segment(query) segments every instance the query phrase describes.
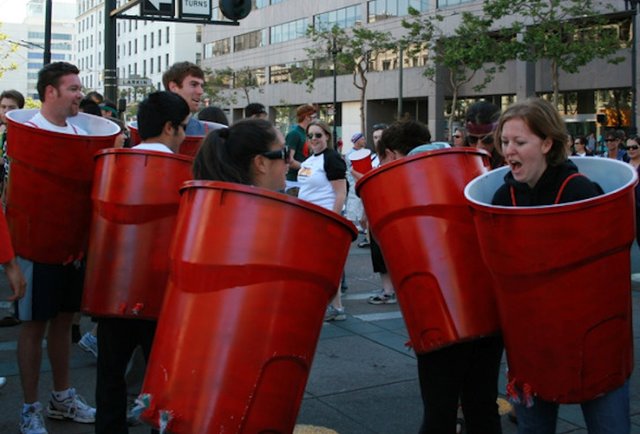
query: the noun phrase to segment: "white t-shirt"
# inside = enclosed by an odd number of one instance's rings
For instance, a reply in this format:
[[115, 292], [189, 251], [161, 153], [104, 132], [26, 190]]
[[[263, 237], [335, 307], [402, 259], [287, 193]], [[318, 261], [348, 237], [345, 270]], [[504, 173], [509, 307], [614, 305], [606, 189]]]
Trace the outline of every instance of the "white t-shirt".
[[131, 148], [131, 149], [146, 150], [162, 152], [169, 153], [173, 153], [173, 152], [170, 148], [165, 145], [161, 143], [141, 143]]
[[46, 130], [60, 133], [80, 135], [89, 135], [86, 131], [79, 127], [67, 122], [67, 125], [63, 127], [53, 124], [46, 119], [39, 111], [35, 116], [25, 123], [26, 125], [39, 128]]

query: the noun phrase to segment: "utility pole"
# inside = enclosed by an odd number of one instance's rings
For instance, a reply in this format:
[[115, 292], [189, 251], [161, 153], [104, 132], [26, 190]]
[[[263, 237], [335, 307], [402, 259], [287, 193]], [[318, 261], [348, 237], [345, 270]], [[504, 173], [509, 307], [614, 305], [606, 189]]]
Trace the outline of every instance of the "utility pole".
[[43, 62], [43, 66], [51, 63], [51, 44], [52, 22], [52, 0], [46, 0], [45, 7], [45, 26], [44, 45]]
[[105, 67], [104, 72], [104, 84], [105, 98], [111, 101], [117, 101], [117, 71], [116, 46], [117, 42], [116, 37], [116, 16], [111, 17], [111, 13], [116, 7], [116, 0], [105, 0], [105, 27], [104, 31], [105, 45], [104, 63]]

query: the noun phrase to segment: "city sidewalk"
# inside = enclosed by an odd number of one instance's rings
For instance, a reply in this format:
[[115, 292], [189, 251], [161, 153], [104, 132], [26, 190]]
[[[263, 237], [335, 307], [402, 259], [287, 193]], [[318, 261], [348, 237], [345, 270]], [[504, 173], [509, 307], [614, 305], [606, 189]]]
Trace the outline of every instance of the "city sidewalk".
[[[370, 306], [366, 300], [373, 290], [379, 288], [379, 279], [372, 273], [368, 249], [359, 248], [353, 242], [346, 268], [348, 288], [343, 298], [349, 316], [346, 321], [324, 324], [297, 423], [331, 428], [341, 434], [416, 434], [421, 422], [421, 402], [418, 383], [415, 356], [405, 345], [408, 339], [398, 305]], [[7, 433], [18, 432], [18, 416], [22, 402], [15, 351], [18, 327], [0, 327], [0, 376], [8, 376], [8, 383], [0, 392], [0, 432]], [[72, 352], [72, 384], [90, 403], [94, 403], [95, 371], [95, 359], [75, 346]], [[579, 405], [561, 406], [557, 433], [586, 433]], [[635, 373], [631, 380], [632, 433], [640, 434], [640, 377]], [[81, 434], [93, 432], [93, 426], [49, 420], [45, 420], [50, 434]], [[45, 352], [40, 389], [41, 401], [45, 402], [51, 389], [50, 367]], [[635, 323], [634, 328], [637, 343], [639, 322], [640, 284], [634, 284], [633, 301]], [[503, 433], [508, 434], [516, 433], [516, 427], [503, 415]], [[148, 426], [140, 426], [130, 429], [131, 434], [149, 433]], [[5, 281], [0, 281], [0, 298], [4, 298], [8, 292]], [[90, 320], [83, 319], [83, 333], [91, 328]], [[501, 375], [501, 390], [504, 391], [505, 376]], [[0, 316], [4, 316], [6, 309], [0, 309]]]

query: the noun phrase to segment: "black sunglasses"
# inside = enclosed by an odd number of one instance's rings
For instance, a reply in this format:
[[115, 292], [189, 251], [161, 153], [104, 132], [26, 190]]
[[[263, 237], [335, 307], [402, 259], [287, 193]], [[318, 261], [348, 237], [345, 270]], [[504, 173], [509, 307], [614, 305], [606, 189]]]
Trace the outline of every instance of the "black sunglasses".
[[315, 137], [317, 139], [319, 139], [323, 137], [323, 133], [310, 133], [308, 134], [307, 135], [308, 139], [313, 139]]
[[632, 150], [638, 150], [640, 147], [639, 145], [630, 145], [625, 147], [627, 148], [625, 149]]
[[493, 132], [482, 137], [475, 136], [471, 135], [468, 135], [467, 138], [468, 142], [473, 145], [477, 143], [479, 139], [484, 145], [493, 143]]
[[612, 138], [608, 138], [604, 140], [606, 141], [604, 142], [613, 142], [617, 140], [618, 139]]
[[286, 146], [282, 148], [277, 150], [264, 152], [260, 154], [268, 159], [273, 160], [283, 159], [286, 163], [289, 159], [289, 150], [288, 146]]
[[459, 139], [463, 136], [459, 135], [454, 135], [453, 138], [458, 139]]

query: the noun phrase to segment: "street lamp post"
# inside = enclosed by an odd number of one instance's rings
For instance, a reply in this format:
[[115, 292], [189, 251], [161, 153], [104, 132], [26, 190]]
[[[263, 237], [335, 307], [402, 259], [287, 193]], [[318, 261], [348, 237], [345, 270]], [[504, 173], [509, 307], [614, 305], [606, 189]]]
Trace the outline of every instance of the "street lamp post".
[[631, 122], [631, 134], [637, 134], [637, 124], [636, 120], [637, 112], [637, 90], [636, 86], [637, 76], [637, 38], [636, 34], [637, 24], [636, 25], [639, 0], [625, 0], [625, 10], [632, 10], [631, 20], [632, 18], [632, 52], [631, 58], [632, 66], [631, 71], [632, 79], [632, 83], [631, 87], [632, 93]]
[[337, 46], [336, 36], [335, 33], [332, 37], [330, 51], [332, 56], [333, 64], [333, 134], [334, 148], [338, 149], [337, 148], [337, 56], [340, 50]]

